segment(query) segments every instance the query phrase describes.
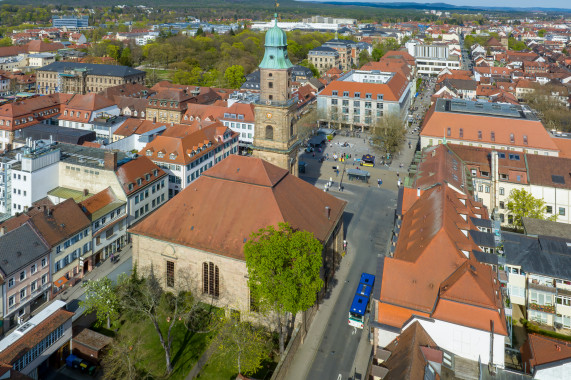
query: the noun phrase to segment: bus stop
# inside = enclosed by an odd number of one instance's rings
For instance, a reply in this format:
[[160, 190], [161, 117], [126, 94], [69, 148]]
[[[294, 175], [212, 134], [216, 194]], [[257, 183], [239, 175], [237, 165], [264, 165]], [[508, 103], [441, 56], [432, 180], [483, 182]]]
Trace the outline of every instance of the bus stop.
[[319, 147], [324, 143], [327, 141], [326, 136], [322, 134], [320, 134], [318, 135], [313, 137], [308, 141], [308, 145], [311, 146], [315, 148]]
[[355, 180], [360, 181], [367, 183], [368, 183], [370, 177], [370, 173], [367, 171], [362, 170], [358, 169], [348, 169], [347, 172], [348, 177], [349, 181]]

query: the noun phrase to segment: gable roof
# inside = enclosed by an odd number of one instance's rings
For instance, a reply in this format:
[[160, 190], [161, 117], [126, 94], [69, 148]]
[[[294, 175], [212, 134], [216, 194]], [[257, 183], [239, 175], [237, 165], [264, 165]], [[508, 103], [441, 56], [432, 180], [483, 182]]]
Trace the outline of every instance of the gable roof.
[[126, 203], [118, 199], [110, 186], [96, 194], [84, 200], [79, 204], [82, 209], [87, 216], [93, 221]]
[[538, 366], [553, 365], [558, 365], [555, 363], [564, 361], [567, 362], [571, 359], [571, 343], [533, 333], [528, 335], [528, 337], [521, 349], [522, 357], [522, 361], [528, 363], [528, 373], [532, 369]]
[[[237, 259], [244, 260], [243, 245], [253, 232], [270, 225], [276, 226], [281, 222], [289, 222], [293, 228], [311, 231], [316, 238], [322, 241], [328, 238], [342, 215], [346, 202], [327, 194], [284, 170], [257, 158], [234, 155], [230, 155], [212, 168], [203, 173], [197, 180], [160, 208], [130, 230], [132, 233], [191, 247]], [[326, 207], [330, 207], [330, 218], [326, 214]]]
[[115, 105], [115, 103], [109, 99], [102, 95], [94, 93], [90, 93], [83, 95], [77, 94], [68, 102], [65, 108], [76, 110], [94, 111], [110, 107]]
[[[118, 167], [116, 171], [117, 178], [122, 186], [123, 190], [127, 196], [156, 181], [166, 176], [166, 172], [165, 172], [148, 158], [144, 156], [140, 156]], [[141, 184], [136, 183], [139, 177], [141, 180]], [[146, 174], [150, 174], [149, 180], [146, 179]], [[134, 186], [129, 190], [129, 184]], [[156, 169], [156, 175], [154, 174]]]
[[525, 155], [529, 176], [529, 184], [564, 189], [571, 189], [571, 158], [566, 158], [528, 154]]
[[38, 234], [28, 221], [22, 225], [5, 234], [0, 237], [0, 268], [6, 276], [18, 270], [18, 269], [43, 256], [49, 254], [50, 248], [47, 244]]
[[415, 321], [402, 332], [397, 339], [394, 340], [385, 347], [385, 350], [390, 351], [391, 355], [382, 365], [390, 370], [382, 380], [414, 380], [424, 378], [425, 367], [427, 363], [427, 359], [423, 353], [422, 348], [427, 347], [435, 349], [438, 348], [436, 344], [424, 329], [419, 322]]

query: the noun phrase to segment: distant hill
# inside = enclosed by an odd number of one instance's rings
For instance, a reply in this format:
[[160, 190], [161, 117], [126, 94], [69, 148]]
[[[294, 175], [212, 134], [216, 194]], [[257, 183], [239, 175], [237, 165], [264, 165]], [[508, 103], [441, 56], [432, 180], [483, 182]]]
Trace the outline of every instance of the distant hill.
[[453, 5], [446, 3], [432, 3], [410, 2], [389, 3], [383, 2], [355, 1], [348, 2], [344, 1], [330, 1], [326, 0], [322, 1], [318, 0], [298, 0], [296, 1], [335, 5], [345, 5], [362, 6], [395, 9], [420, 9], [443, 10], [441, 11], [452, 10], [479, 11], [485, 10], [498, 11], [510, 11], [510, 10], [527, 12], [532, 11], [566, 12], [567, 13], [571, 12], [571, 8], [553, 8], [531, 7], [494, 7]]

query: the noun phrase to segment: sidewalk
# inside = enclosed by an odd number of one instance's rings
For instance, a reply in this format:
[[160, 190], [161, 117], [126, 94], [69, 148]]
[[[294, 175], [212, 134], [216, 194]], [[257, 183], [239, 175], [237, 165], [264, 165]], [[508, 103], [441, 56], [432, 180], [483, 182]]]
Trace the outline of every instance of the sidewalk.
[[36, 315], [55, 300], [61, 300], [68, 303], [68, 310], [76, 312], [73, 318], [73, 322], [81, 316], [82, 312], [77, 314], [79, 299], [85, 292], [81, 284], [88, 280], [97, 280], [101, 278], [106, 277], [117, 269], [132, 257], [132, 251], [130, 246], [126, 246], [119, 254], [119, 262], [113, 263], [108, 259], [88, 273], [74, 286], [65, 290], [49, 300], [36, 309], [29, 317]]
[[[323, 301], [320, 305], [306, 336], [303, 344], [301, 344], [295, 354], [294, 358], [285, 378], [287, 380], [298, 380], [305, 379], [310, 369], [320, 345], [327, 327], [328, 322], [334, 309], [342, 289], [346, 281], [348, 273], [352, 265], [355, 255], [349, 254], [343, 258], [340, 268], [336, 273], [337, 285], [332, 289], [331, 296]], [[351, 247], [351, 241], [347, 242]], [[368, 336], [364, 331], [363, 335]]]

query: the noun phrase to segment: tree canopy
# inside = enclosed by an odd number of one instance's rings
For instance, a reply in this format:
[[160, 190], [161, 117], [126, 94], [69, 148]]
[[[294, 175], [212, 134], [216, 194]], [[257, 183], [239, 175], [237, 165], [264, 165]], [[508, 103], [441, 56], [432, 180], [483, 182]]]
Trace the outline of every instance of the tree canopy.
[[386, 153], [394, 154], [399, 149], [405, 138], [406, 130], [404, 127], [403, 122], [397, 114], [389, 114], [379, 118], [373, 127], [373, 138], [376, 144], [382, 144]]
[[272, 225], [253, 233], [244, 246], [244, 250], [249, 277], [248, 282], [252, 298], [258, 302], [260, 307], [278, 315], [278, 326], [280, 337], [280, 353], [284, 351], [286, 330], [282, 326], [287, 321], [290, 315], [294, 315], [311, 307], [316, 301], [317, 294], [322, 288], [324, 283], [320, 277], [320, 271], [322, 264], [322, 244], [308, 231], [296, 231], [287, 223], [280, 223], [277, 229]]
[[546, 207], [545, 202], [541, 199], [534, 198], [533, 196], [524, 189], [513, 189], [510, 194], [507, 204], [507, 208], [512, 217], [512, 226], [517, 229], [522, 229], [523, 227], [522, 223], [523, 217], [527, 217], [544, 220], [546, 219], [551, 220], [555, 220], [557, 216], [546, 217]]

